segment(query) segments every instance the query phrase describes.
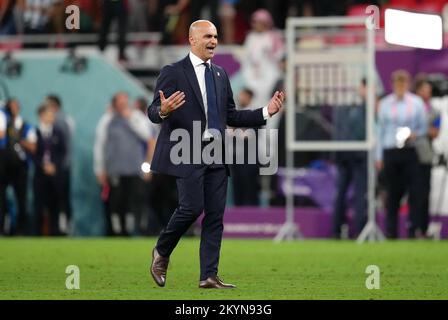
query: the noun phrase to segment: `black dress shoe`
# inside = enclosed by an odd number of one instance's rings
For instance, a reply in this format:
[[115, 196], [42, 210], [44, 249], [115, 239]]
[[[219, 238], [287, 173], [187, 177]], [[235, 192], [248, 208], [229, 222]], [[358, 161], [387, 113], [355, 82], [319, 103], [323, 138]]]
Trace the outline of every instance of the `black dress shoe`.
[[153, 260], [150, 268], [150, 272], [154, 280], [158, 286], [163, 287], [165, 286], [166, 280], [166, 275], [169, 262], [169, 257], [162, 257], [154, 247], [152, 254]]
[[236, 286], [232, 284], [227, 284], [222, 282], [222, 280], [217, 276], [213, 276], [215, 277], [210, 277], [205, 280], [199, 282], [199, 288], [210, 289], [227, 289], [236, 288]]

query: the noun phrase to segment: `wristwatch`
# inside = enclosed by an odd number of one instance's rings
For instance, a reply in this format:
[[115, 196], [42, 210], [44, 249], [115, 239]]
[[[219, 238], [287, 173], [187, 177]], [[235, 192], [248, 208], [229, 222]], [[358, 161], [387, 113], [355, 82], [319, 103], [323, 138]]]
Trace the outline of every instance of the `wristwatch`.
[[160, 118], [163, 119], [167, 118], [169, 115], [170, 114], [165, 114], [162, 112], [160, 107], [159, 106], [159, 111], [158, 113]]

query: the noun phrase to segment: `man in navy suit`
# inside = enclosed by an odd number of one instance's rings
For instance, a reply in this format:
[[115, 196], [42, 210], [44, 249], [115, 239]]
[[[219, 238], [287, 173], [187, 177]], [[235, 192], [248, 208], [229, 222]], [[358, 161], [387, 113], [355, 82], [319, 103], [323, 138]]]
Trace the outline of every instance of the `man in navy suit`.
[[[283, 105], [284, 92], [276, 92], [267, 106], [254, 110], [236, 111], [232, 91], [227, 74], [223, 68], [211, 63], [218, 41], [216, 28], [210, 21], [199, 20], [192, 23], [189, 30], [190, 53], [186, 58], [163, 68], [157, 81], [154, 99], [148, 110], [148, 116], [153, 123], [162, 123], [151, 166], [151, 171], [176, 176], [179, 199], [178, 205], [165, 229], [161, 232], [156, 246], [153, 250], [150, 272], [157, 285], [164, 287], [166, 280], [166, 274], [170, 256], [181, 237], [203, 211], [200, 251], [200, 288], [234, 288], [234, 285], [223, 283], [218, 276], [218, 267], [223, 228], [223, 216], [225, 207], [228, 173], [227, 165], [220, 161], [210, 164], [203, 161], [189, 161], [178, 164], [172, 158], [172, 148], [179, 142], [170, 140], [172, 132], [178, 128], [188, 133], [192, 152], [186, 156], [194, 160], [194, 147], [199, 145], [202, 150], [209, 144], [223, 139], [226, 125], [233, 127], [258, 127], [264, 125], [267, 119], [277, 113]], [[200, 122], [200, 137], [194, 136], [195, 127]]]

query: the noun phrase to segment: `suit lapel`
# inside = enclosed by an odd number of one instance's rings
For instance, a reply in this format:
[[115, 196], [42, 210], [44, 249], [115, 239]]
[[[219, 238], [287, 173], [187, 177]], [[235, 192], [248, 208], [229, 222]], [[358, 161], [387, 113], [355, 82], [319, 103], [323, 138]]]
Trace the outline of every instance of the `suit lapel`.
[[188, 56], [184, 59], [183, 67], [184, 65], [184, 72], [187, 79], [191, 86], [203, 113], [204, 113], [205, 116], [205, 110], [199, 85], [197, 80], [195, 71]]

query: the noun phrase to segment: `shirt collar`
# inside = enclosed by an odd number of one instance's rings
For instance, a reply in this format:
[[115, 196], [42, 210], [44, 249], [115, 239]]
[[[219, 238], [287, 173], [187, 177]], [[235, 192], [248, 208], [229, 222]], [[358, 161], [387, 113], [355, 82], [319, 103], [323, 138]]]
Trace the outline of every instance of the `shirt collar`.
[[[201, 65], [205, 62], [200, 58], [195, 55], [195, 54], [190, 51], [189, 56], [191, 62], [194, 67], [196, 67]], [[209, 58], [207, 61], [204, 61], [210, 65], [211, 62]]]
[[48, 124], [45, 124], [41, 122], [39, 124], [39, 128], [41, 132], [44, 136], [48, 136], [52, 134], [53, 126]]
[[408, 96], [408, 92], [405, 92], [402, 98], [403, 99], [398, 99], [398, 98], [394, 93], [394, 101], [397, 103], [406, 101]]

